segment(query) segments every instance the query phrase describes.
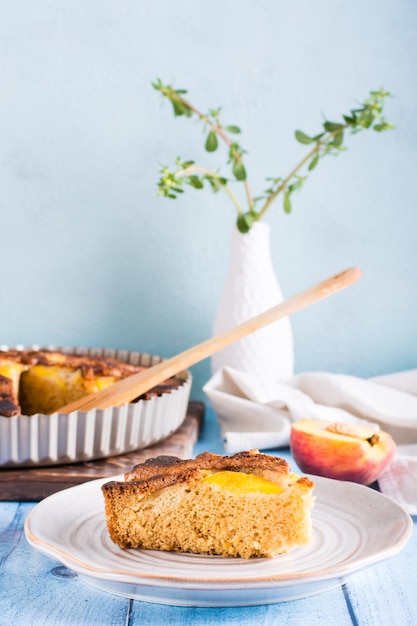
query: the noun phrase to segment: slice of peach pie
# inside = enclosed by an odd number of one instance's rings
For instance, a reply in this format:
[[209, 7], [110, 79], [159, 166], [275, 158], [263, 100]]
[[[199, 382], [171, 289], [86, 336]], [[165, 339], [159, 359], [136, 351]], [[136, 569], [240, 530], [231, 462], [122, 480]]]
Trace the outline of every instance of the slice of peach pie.
[[312, 533], [311, 518], [313, 483], [310, 479], [291, 472], [289, 465], [284, 459], [262, 454], [255, 450], [222, 457], [205, 451], [192, 460], [182, 460], [176, 457], [162, 456], [147, 461], [125, 474], [125, 481], [111, 481], [102, 485], [108, 531], [112, 540], [123, 548], [136, 548], [249, 558], [254, 557], [273, 557], [310, 542]]

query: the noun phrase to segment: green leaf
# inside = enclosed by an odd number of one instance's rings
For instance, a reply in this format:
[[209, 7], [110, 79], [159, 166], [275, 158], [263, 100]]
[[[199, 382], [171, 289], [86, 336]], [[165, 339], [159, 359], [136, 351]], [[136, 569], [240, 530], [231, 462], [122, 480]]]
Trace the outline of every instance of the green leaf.
[[294, 182], [289, 185], [286, 192], [287, 193], [289, 194], [296, 190], [300, 189], [304, 183], [306, 179], [305, 177], [297, 176], [294, 181]]
[[173, 107], [175, 116], [180, 116], [184, 115], [188, 117], [191, 117], [192, 113], [191, 109], [188, 107], [182, 102], [178, 100], [174, 99], [172, 100], [171, 100]]
[[220, 107], [216, 109], [210, 109], [207, 117], [211, 117], [210, 116], [217, 122], [219, 118], [221, 110], [221, 107]]
[[236, 134], [240, 134], [241, 132], [240, 128], [234, 125], [229, 125], [231, 126], [226, 126], [225, 129], [226, 130], [231, 133]]
[[367, 109], [365, 109], [360, 113], [359, 118], [359, 124], [365, 128], [369, 128], [373, 122], [374, 120], [374, 116], [371, 110]]
[[192, 166], [195, 162], [192, 160], [184, 161], [179, 157], [177, 157], [176, 162], [177, 167], [180, 169], [186, 169]]
[[341, 146], [343, 142], [343, 138], [344, 134], [342, 129], [341, 131], [337, 133], [334, 137], [333, 142], [332, 140], [332, 145], [336, 147], [340, 147]]
[[238, 160], [234, 159], [233, 166], [232, 170], [235, 177], [238, 181], [242, 181], [246, 180], [246, 171], [244, 166], [242, 162]]
[[226, 185], [227, 185], [228, 181], [227, 179], [218, 175], [214, 174], [205, 174], [204, 179], [208, 181], [212, 189], [212, 191], [216, 193]]
[[227, 179], [221, 178], [223, 177], [213, 176], [205, 176], [208, 181], [210, 185], [213, 192], [216, 193], [224, 186], [227, 184]]
[[310, 171], [314, 169], [317, 165], [319, 161], [320, 157], [317, 153], [310, 162], [308, 166], [308, 170]]
[[237, 227], [239, 231], [240, 232], [244, 234], [248, 233], [250, 229], [254, 222], [254, 218], [252, 214], [249, 212], [244, 214], [240, 214], [237, 219]]
[[189, 184], [195, 188], [197, 189], [201, 189], [205, 186], [204, 185], [201, 179], [196, 175], [193, 175], [189, 177]]
[[331, 132], [338, 131], [336, 130], [343, 129], [343, 125], [339, 123], [335, 123], [328, 121], [326, 121], [323, 125], [326, 131]]
[[373, 128], [374, 128], [375, 131], [379, 132], [390, 129], [393, 129], [394, 127], [392, 124], [384, 122], [384, 123], [375, 124]]
[[295, 133], [295, 137], [300, 143], [305, 144], [309, 144], [314, 142], [314, 139], [306, 135], [306, 134], [299, 130], [296, 130]]
[[209, 152], [214, 152], [218, 147], [218, 139], [216, 134], [215, 131], [211, 130], [208, 135], [207, 138], [205, 145], [205, 149]]
[[289, 214], [291, 213], [291, 209], [290, 192], [288, 191], [286, 191], [284, 195], [283, 206], [285, 213]]

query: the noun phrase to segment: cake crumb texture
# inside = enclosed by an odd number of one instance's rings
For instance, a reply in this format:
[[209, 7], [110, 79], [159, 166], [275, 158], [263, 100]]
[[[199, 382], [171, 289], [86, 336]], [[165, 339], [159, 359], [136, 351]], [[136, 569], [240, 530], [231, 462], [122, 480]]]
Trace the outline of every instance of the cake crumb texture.
[[311, 518], [313, 482], [308, 478], [293, 474], [286, 460], [252, 451], [226, 457], [205, 452], [192, 460], [181, 460], [174, 457], [157, 457], [137, 466], [125, 475], [125, 481], [111, 481], [102, 486], [108, 531], [112, 540], [123, 548], [138, 548], [247, 558], [256, 557], [273, 557], [311, 542]]

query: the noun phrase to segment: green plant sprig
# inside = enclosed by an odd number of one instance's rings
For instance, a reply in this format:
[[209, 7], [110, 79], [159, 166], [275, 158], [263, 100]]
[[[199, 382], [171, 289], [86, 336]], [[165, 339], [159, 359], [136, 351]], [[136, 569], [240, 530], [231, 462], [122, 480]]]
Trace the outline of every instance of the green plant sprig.
[[[201, 190], [207, 182], [214, 192], [224, 189], [233, 203], [237, 211], [237, 226], [240, 232], [245, 233], [249, 231], [253, 223], [261, 219], [279, 194], [283, 196], [283, 208], [286, 213], [290, 213], [292, 209], [292, 194], [301, 188], [308, 177], [301, 171], [310, 172], [315, 169], [322, 158], [328, 155], [336, 155], [346, 149], [343, 144], [347, 130], [352, 134], [371, 128], [378, 132], [394, 128], [383, 116], [384, 100], [392, 94], [383, 89], [372, 91], [363, 104], [344, 115], [342, 122], [323, 121], [323, 131], [318, 134], [311, 136], [299, 130], [294, 131], [296, 140], [302, 144], [312, 146], [304, 157], [289, 173], [286, 177], [266, 178], [270, 185], [260, 197], [253, 198], [249, 184], [243, 158], [246, 152], [238, 142], [230, 138], [230, 134], [235, 135], [241, 132], [239, 127], [235, 125], [224, 126], [220, 119], [221, 108], [213, 109], [204, 114], [183, 97], [188, 92], [183, 89], [175, 89], [169, 85], [165, 85], [158, 79], [152, 86], [172, 103], [175, 116], [197, 117], [204, 124], [206, 152], [215, 152], [219, 146], [219, 138], [228, 148], [228, 162], [231, 166], [232, 174], [231, 180], [210, 169], [196, 165], [194, 161], [177, 159], [173, 170], [164, 166], [160, 171], [161, 176], [158, 185], [158, 192], [165, 197], [174, 198], [184, 191], [184, 184]], [[245, 211], [229, 186], [232, 179], [245, 185], [247, 207]], [[259, 209], [255, 208], [262, 203]]]

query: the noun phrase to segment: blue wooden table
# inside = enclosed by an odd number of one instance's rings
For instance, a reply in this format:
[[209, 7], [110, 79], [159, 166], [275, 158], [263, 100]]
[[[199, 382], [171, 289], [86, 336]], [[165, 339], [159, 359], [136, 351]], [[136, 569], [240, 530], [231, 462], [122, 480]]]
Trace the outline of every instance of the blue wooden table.
[[[30, 547], [26, 540], [23, 529], [24, 520], [35, 503], [1, 502], [0, 507], [0, 626], [111, 626], [184, 625], [219, 626], [223, 624], [242, 626], [256, 624], [257, 626], [279, 624], [287, 626], [417, 626], [417, 535], [415, 531], [405, 547], [398, 555], [356, 574], [343, 587], [309, 598], [266, 606], [238, 608], [187, 608], [153, 604], [111, 595], [88, 586], [69, 570]], [[198, 453], [206, 449], [224, 454], [218, 427], [213, 412], [208, 408], [204, 429], [194, 452]], [[278, 453], [290, 460], [289, 452], [285, 450]]]

